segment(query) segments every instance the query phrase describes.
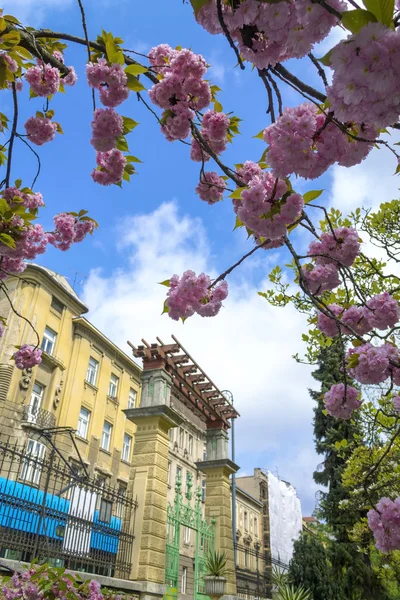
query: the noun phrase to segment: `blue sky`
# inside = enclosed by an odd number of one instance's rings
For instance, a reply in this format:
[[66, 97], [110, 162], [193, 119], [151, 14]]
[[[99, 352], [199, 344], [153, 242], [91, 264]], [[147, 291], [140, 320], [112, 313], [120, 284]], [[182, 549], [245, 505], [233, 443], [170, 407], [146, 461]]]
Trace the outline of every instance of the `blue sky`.
[[[90, 306], [89, 318], [127, 352], [126, 339], [138, 344], [143, 336], [151, 343], [157, 334], [166, 340], [173, 332], [221, 388], [231, 389], [241, 416], [237, 424], [237, 461], [246, 475], [255, 467], [268, 468], [296, 485], [305, 514], [312, 512], [316, 488], [311, 475], [320, 460], [315, 454], [312, 437], [312, 403], [306, 389], [314, 384], [308, 367], [295, 364], [291, 355], [302, 352], [301, 333], [305, 329], [304, 318], [290, 308], [284, 310], [271, 307], [255, 293], [267, 288], [267, 274], [277, 262], [288, 262], [284, 252], [259, 253], [229, 280], [231, 293], [221, 314], [215, 319], [192, 318], [183, 325], [160, 315], [165, 290], [157, 282], [190, 268], [218, 275], [252, 247], [240, 230], [232, 233], [235, 219], [229, 199], [211, 208], [199, 200], [194, 191], [199, 175], [199, 165], [190, 161], [186, 145], [166, 142], [155, 120], [133, 94], [117, 111], [141, 123], [128, 138], [130, 151], [143, 161], [131, 183], [120, 188], [95, 185], [89, 175], [95, 163], [95, 153], [89, 142], [92, 112], [91, 95], [84, 76], [85, 47], [68, 47], [65, 63], [74, 65], [79, 76], [78, 84], [64, 95], [59, 93], [52, 103], [65, 134], [39, 149], [43, 169], [35, 189], [42, 192], [47, 206], [42, 212], [42, 224], [50, 229], [54, 213], [85, 208], [101, 225], [92, 238], [63, 253], [52, 248], [38, 261], [77, 282], [76, 290]], [[227, 164], [259, 159], [266, 145], [252, 137], [270, 123], [266, 114], [267, 100], [262, 83], [248, 65], [244, 73], [235, 67], [236, 60], [223, 36], [211, 36], [195, 24], [190, 6], [178, 0], [144, 2], [86, 0], [85, 7], [90, 38], [94, 38], [103, 28], [125, 39], [125, 47], [145, 53], [159, 43], [189, 47], [205, 56], [210, 66], [210, 79], [223, 89], [220, 98], [226, 112], [232, 111], [242, 120], [240, 134], [222, 157]], [[378, 183], [371, 174], [376, 169], [390, 176], [394, 168], [383, 151], [374, 153], [360, 166], [348, 171], [336, 166], [317, 182], [294, 181], [297, 190], [325, 189], [324, 202], [352, 208], [358, 203], [373, 205], [398, 191], [396, 183]], [[29, 0], [3, 1], [5, 9], [24, 19], [24, 23], [82, 36], [79, 9], [74, 0], [44, 0], [39, 4]], [[36, 169], [35, 159], [21, 143], [17, 148], [12, 175], [30, 185]], [[308, 60], [289, 62], [287, 66], [314, 86], [320, 83]], [[26, 119], [43, 105], [39, 99], [28, 101], [26, 88], [20, 96], [20, 131]], [[291, 90], [282, 88], [285, 104], [296, 105], [303, 100]], [[340, 31], [315, 52], [318, 57], [325, 53], [340, 36]], [[11, 97], [3, 94], [0, 109], [10, 114]]]

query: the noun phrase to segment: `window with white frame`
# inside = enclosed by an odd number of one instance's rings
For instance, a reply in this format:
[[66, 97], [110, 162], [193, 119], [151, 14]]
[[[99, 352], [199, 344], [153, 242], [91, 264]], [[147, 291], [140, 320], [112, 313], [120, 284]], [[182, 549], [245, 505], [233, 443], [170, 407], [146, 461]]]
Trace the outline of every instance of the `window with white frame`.
[[193, 436], [189, 434], [188, 441], [188, 449], [189, 455], [192, 455], [193, 453]]
[[44, 390], [43, 386], [36, 382], [35, 381], [31, 395], [30, 403], [29, 407], [28, 420], [31, 423], [36, 423], [41, 404], [43, 398], [43, 394]]
[[179, 430], [179, 447], [182, 448], [183, 448], [184, 442], [184, 431], [181, 427]]
[[47, 354], [51, 355], [55, 352], [54, 351], [57, 335], [51, 328], [47, 327], [46, 326], [44, 333], [41, 346], [41, 349], [47, 353]]
[[89, 360], [87, 372], [86, 377], [86, 381], [95, 386], [96, 384], [98, 374], [99, 362], [92, 357], [90, 357]]
[[116, 375], [112, 373], [110, 379], [109, 385], [108, 394], [110, 397], [115, 398], [117, 397], [119, 381], [119, 379]]
[[112, 508], [113, 504], [109, 501], [102, 498], [100, 503], [99, 516], [99, 521], [103, 522], [104, 523], [110, 523], [112, 514]]
[[109, 451], [111, 442], [112, 429], [112, 425], [109, 422], [105, 421], [104, 422], [102, 435], [101, 442], [101, 448], [104, 450]]
[[78, 422], [77, 430], [77, 434], [82, 438], [87, 439], [90, 417], [91, 414], [89, 410], [88, 410], [83, 407], [81, 407]]
[[132, 437], [126, 433], [125, 432], [124, 437], [122, 453], [122, 460], [128, 462], [130, 461], [131, 451], [132, 441]]
[[181, 594], [186, 594], [187, 586], [187, 567], [183, 567], [182, 569], [181, 584]]
[[202, 493], [201, 498], [203, 503], [205, 502], [206, 498], [206, 480], [204, 479], [202, 480], [201, 495]]
[[42, 463], [45, 455], [46, 447], [36, 440], [29, 439], [26, 448], [26, 454], [23, 461], [20, 478], [25, 481], [36, 485], [39, 484], [42, 467]]
[[184, 543], [188, 545], [190, 544], [191, 530], [189, 527], [185, 527], [184, 530]]
[[132, 388], [131, 387], [129, 391], [128, 402], [128, 408], [135, 408], [136, 406], [137, 396], [137, 392]]

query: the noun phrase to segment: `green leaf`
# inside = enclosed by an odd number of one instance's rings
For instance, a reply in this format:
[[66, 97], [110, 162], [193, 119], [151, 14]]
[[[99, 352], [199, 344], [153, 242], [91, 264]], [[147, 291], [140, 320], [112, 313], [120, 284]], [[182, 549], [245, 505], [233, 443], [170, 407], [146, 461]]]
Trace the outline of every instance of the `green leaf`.
[[116, 146], [118, 150], [123, 151], [129, 151], [128, 145], [126, 140], [124, 136], [120, 136], [116, 138]]
[[105, 42], [107, 58], [110, 63], [119, 64], [124, 65], [124, 56], [120, 48], [117, 46], [111, 33], [105, 35]]
[[36, 117], [43, 118], [44, 118], [44, 113], [40, 111], [37, 111], [36, 113]]
[[247, 187], [239, 187], [233, 192], [229, 195], [229, 198], [234, 199], [241, 199], [241, 194], [243, 190], [247, 189]]
[[393, 19], [395, 0], [363, 0], [364, 5], [368, 11], [372, 13], [376, 18], [379, 21], [386, 25], [390, 25]]
[[355, 9], [357, 10], [346, 11], [342, 13], [342, 18], [341, 22], [345, 28], [353, 33], [357, 33], [366, 25], [371, 22], [376, 22], [377, 20], [373, 13], [362, 9]]
[[125, 73], [130, 74], [135, 76], [138, 75], [143, 74], [149, 71], [149, 69], [139, 64], [130, 64], [132, 65], [128, 65], [125, 69]]
[[331, 48], [322, 58], [316, 59], [320, 62], [325, 66], [331, 66], [331, 56], [334, 49], [335, 48]]
[[191, 4], [194, 10], [196, 17], [201, 8], [207, 4], [209, 0], [190, 0], [191, 2]]
[[126, 155], [126, 160], [131, 163], [133, 162], [138, 163], [142, 163], [142, 161], [136, 157], [134, 156], [128, 155], [127, 157]]
[[17, 179], [15, 182], [15, 187], [17, 187], [19, 189], [22, 183], [22, 179]]
[[132, 119], [128, 117], [123, 117], [125, 116], [122, 117], [123, 121], [123, 125], [124, 129], [123, 130], [124, 135], [132, 131], [138, 124], [138, 122], [137, 122]]
[[13, 46], [18, 44], [20, 40], [20, 33], [14, 30], [1, 36], [2, 42], [2, 43], [7, 45], [9, 47]]
[[48, 119], [52, 119], [53, 115], [54, 117], [55, 111], [53, 110], [48, 110], [45, 114], [45, 115]]
[[223, 110], [222, 104], [218, 101], [215, 101], [214, 104], [214, 110], [217, 112], [222, 112]]
[[137, 92], [138, 92], [142, 91], [146, 89], [136, 76], [130, 75], [132, 74], [127, 73], [127, 87], [131, 90]]
[[238, 218], [240, 217], [236, 217], [235, 225], [233, 231], [234, 231], [238, 228], [240, 228], [244, 226], [244, 223]]
[[255, 139], [259, 139], [264, 140], [264, 130], [266, 129], [264, 129], [260, 131], [257, 135], [253, 136], [251, 136]]
[[5, 214], [9, 209], [10, 211], [10, 206], [7, 201], [3, 198], [0, 198], [0, 214]]
[[307, 192], [303, 195], [304, 203], [305, 204], [307, 204], [313, 200], [317, 198], [321, 195], [324, 190], [312, 190]]
[[17, 52], [22, 56], [27, 59], [32, 59], [32, 55], [31, 54], [28, 50], [21, 46], [17, 45], [18, 46], [15, 46], [13, 50]]
[[163, 285], [167, 287], [170, 287], [170, 280], [165, 280], [162, 282], [157, 282], [161, 285]]
[[13, 248], [17, 247], [16, 246], [15, 240], [13, 239], [11, 235], [5, 233], [1, 233], [0, 236], [0, 242], [1, 242], [8, 247]]
[[167, 304], [167, 300], [164, 301], [163, 310], [161, 314], [164, 314], [169, 313], [169, 309], [170, 310]]

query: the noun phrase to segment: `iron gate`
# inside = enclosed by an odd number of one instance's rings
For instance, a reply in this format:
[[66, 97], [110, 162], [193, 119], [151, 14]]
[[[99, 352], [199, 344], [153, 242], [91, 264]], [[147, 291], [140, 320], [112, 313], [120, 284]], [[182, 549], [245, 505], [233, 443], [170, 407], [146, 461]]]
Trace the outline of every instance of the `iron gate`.
[[191, 474], [187, 482], [187, 490], [183, 499], [181, 479], [179, 475], [176, 482], [174, 503], [167, 506], [166, 558], [166, 572], [167, 598], [175, 597], [178, 592], [179, 564], [180, 560], [181, 528], [183, 526], [195, 531], [194, 585], [194, 600], [198, 600], [204, 596], [203, 576], [205, 569], [205, 561], [207, 553], [214, 548], [215, 524], [214, 518], [210, 523], [205, 519], [203, 519], [201, 502], [202, 496], [202, 491], [200, 487], [196, 490], [194, 507], [191, 506], [193, 481]]

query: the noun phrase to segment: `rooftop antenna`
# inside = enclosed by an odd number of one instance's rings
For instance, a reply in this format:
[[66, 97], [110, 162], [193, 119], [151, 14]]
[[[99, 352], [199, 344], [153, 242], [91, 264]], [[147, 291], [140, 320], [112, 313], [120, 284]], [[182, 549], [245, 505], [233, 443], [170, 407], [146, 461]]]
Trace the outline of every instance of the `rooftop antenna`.
[[[74, 276], [73, 283], [72, 287], [75, 292], [76, 284], [83, 285], [84, 281], [87, 280], [87, 276], [79, 272], [75, 272]], [[79, 280], [78, 277], [80, 274], [81, 278]]]

